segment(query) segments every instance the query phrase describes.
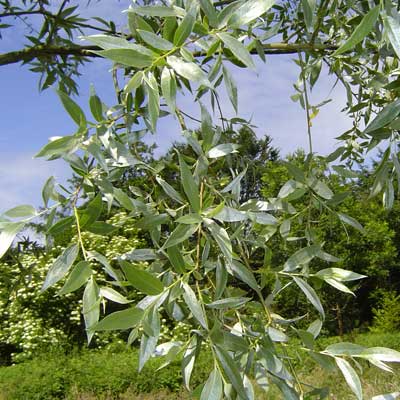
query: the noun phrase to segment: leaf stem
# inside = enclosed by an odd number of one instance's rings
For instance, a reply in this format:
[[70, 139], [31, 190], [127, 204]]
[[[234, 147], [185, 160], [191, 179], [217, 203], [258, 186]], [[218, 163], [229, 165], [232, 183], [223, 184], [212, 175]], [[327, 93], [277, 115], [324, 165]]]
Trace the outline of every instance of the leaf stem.
[[79, 243], [82, 251], [82, 255], [83, 255], [85, 261], [87, 260], [87, 256], [85, 248], [83, 242], [81, 232], [81, 230], [78, 212], [76, 206], [74, 206], [74, 214], [76, 222], [78, 238]]

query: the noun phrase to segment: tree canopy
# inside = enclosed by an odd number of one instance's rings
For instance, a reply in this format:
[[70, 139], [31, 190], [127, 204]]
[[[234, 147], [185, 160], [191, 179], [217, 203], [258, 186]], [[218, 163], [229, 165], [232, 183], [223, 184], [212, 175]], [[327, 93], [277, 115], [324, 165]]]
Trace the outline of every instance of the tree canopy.
[[[76, 235], [50, 267], [42, 288], [43, 292], [65, 278], [65, 286], [78, 290], [83, 287], [83, 313], [89, 342], [96, 331], [129, 330], [129, 343], [140, 341], [139, 370], [154, 354], [165, 355], [167, 363], [180, 356], [185, 386], [201, 399], [254, 399], [254, 384], [267, 391], [270, 385], [277, 385], [286, 399], [326, 398], [326, 389], [310, 387], [299, 380], [293, 358], [287, 352], [287, 344], [297, 340], [300, 356], [310, 357], [324, 369], [339, 368], [357, 399], [363, 399], [361, 383], [354, 366], [362, 359], [390, 372], [389, 362], [400, 362], [400, 354], [394, 350], [339, 343], [319, 350], [315, 342], [327, 316], [317, 291], [324, 284], [351, 295], [353, 282], [366, 277], [340, 264], [341, 254], [332, 254], [319, 228], [334, 219], [349, 237], [354, 230], [367, 231], [359, 221], [338, 207], [347, 197], [358, 163], [380, 145], [383, 151], [371, 189], [371, 197], [383, 193], [384, 206], [392, 208], [400, 172], [397, 146], [400, 110], [398, 70], [400, 19], [397, 2], [328, 1], [223, 0], [178, 0], [164, 3], [134, 3], [126, 12], [126, 28], [119, 29], [110, 21], [95, 20], [100, 26], [81, 19], [79, 11], [64, 0], [56, 10], [48, 1], [2, 1], [1, 29], [11, 29], [3, 19], [37, 15], [43, 24], [37, 34], [25, 36], [33, 45], [0, 56], [0, 65], [18, 62], [31, 63], [33, 70], [44, 74], [42, 88], [58, 82], [60, 100], [77, 127], [73, 134], [49, 141], [35, 156], [50, 160], [63, 158], [78, 177], [72, 191], [60, 186], [51, 176], [43, 188], [43, 210], [23, 204], [5, 212], [0, 219], [0, 255], [4, 255], [18, 232], [35, 217], [46, 216], [48, 239], [73, 225]], [[240, 189], [248, 164], [240, 146], [229, 135], [248, 123], [239, 117], [238, 90], [228, 66], [256, 69], [254, 59], [294, 53], [299, 71], [293, 98], [304, 109], [309, 147], [302, 163], [284, 162], [290, 177], [277, 192], [243, 200]], [[325, 68], [346, 88], [347, 101], [342, 110], [352, 116], [354, 127], [340, 135], [341, 145], [325, 159], [313, 151], [312, 120], [324, 104], [310, 105], [310, 92]], [[107, 257], [95, 250], [88, 250], [82, 237], [86, 230], [106, 235], [113, 229], [103, 215], [115, 208], [125, 209], [137, 228], [147, 231], [151, 241], [148, 248], [126, 248], [118, 256]], [[93, 90], [89, 99], [91, 116], [87, 115], [69, 93], [77, 91], [73, 80], [80, 64], [95, 56], [111, 60], [118, 103], [107, 107]], [[156, 131], [166, 113], [176, 116], [192, 154], [185, 154], [178, 146], [169, 159], [176, 173], [163, 177], [167, 164], [162, 160], [154, 165], [143, 159], [137, 147], [144, 135]], [[311, 306], [306, 315], [279, 315], [274, 307], [281, 292], [294, 289]], [[189, 326], [186, 341], [159, 343], [162, 313]], [[190, 386], [190, 377], [200, 351], [211, 351], [214, 361], [207, 381], [196, 389]], [[201, 113], [197, 131], [188, 129], [187, 116], [180, 111], [180, 91], [192, 96]], [[270, 240], [281, 240], [291, 250], [278, 265], [271, 269]], [[120, 188], [121, 175], [132, 169], [139, 171], [147, 179], [147, 185]], [[223, 83], [238, 117], [228, 120], [221, 112], [219, 90]], [[121, 310], [102, 316], [100, 304], [114, 302], [127, 305]], [[77, 44], [77, 33], [88, 28], [85, 38], [91, 46]], [[99, 286], [95, 269], [100, 267], [107, 283], [105, 288]], [[60, 220], [56, 212], [62, 206], [72, 211]], [[331, 168], [344, 178], [341, 185], [330, 176]], [[273, 278], [272, 287], [262, 278], [266, 269]], [[264, 256], [262, 266], [252, 262], [260, 253]], [[131, 301], [131, 293], [139, 294], [140, 301]], [[84, 205], [79, 202], [82, 197], [90, 199]]]

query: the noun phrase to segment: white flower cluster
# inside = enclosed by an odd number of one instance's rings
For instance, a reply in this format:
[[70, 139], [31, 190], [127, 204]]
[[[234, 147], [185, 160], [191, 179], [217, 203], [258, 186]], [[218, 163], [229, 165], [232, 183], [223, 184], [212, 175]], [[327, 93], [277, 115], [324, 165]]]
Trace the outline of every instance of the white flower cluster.
[[[63, 246], [56, 246], [48, 253], [28, 254], [18, 254], [18, 262], [12, 263], [0, 263], [1, 276], [0, 283], [0, 345], [13, 349], [11, 356], [13, 362], [20, 362], [51, 346], [73, 345], [71, 337], [67, 337], [71, 332], [78, 333], [83, 337], [84, 333], [84, 327], [82, 321], [82, 292], [78, 291], [64, 296], [56, 296], [57, 291], [62, 287], [63, 281], [42, 293], [40, 291], [48, 270], [58, 256], [64, 250]], [[120, 227], [117, 234], [111, 236], [103, 236], [85, 232], [81, 233], [87, 250], [96, 250], [111, 259], [134, 248], [140, 247], [142, 243], [137, 236], [137, 230], [132, 219], [127, 217], [126, 213], [122, 212], [113, 216], [108, 222]], [[106, 345], [116, 338], [112, 335], [96, 335], [96, 343], [101, 346]], [[103, 273], [97, 273], [101, 267], [93, 264], [94, 271], [98, 284], [105, 284], [106, 278]], [[77, 238], [71, 238], [72, 243]]]

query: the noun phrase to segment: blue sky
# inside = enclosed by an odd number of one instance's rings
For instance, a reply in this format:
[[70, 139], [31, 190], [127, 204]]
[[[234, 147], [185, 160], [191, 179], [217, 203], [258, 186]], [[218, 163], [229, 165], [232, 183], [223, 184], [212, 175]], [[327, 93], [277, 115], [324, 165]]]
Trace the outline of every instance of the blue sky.
[[[28, 66], [13, 65], [0, 67], [0, 100], [2, 119], [0, 127], [0, 212], [18, 204], [41, 205], [40, 194], [41, 188], [47, 177], [53, 175], [63, 183], [68, 178], [69, 173], [62, 161], [47, 162], [39, 159], [33, 159], [33, 155], [47, 142], [49, 137], [73, 134], [75, 126], [63, 109], [54, 90], [50, 89], [40, 93], [38, 89], [38, 75], [29, 71]], [[267, 134], [273, 137], [273, 144], [286, 154], [300, 147], [307, 148], [306, 118], [298, 103], [291, 102], [290, 96], [294, 93], [293, 84], [297, 81], [298, 69], [292, 60], [293, 56], [274, 56], [267, 57], [266, 65], [257, 61], [257, 73], [246, 71], [232, 66], [232, 72], [238, 84], [239, 90], [239, 116], [250, 119], [254, 125], [258, 126], [257, 132], [260, 136]], [[345, 105], [345, 95], [339, 84], [330, 96], [333, 101], [321, 109], [312, 129], [314, 148], [317, 153], [326, 154], [334, 150], [336, 144], [334, 139], [351, 126], [349, 120], [339, 111]], [[104, 60], [97, 59], [80, 70], [83, 76], [79, 79], [80, 97], [75, 100], [86, 110], [90, 83], [94, 84], [97, 92], [108, 105], [114, 104], [111, 76], [109, 72], [111, 64]], [[112, 15], [117, 22], [124, 23], [126, 17], [120, 12], [130, 4], [128, 0], [114, 1], [108, 0], [99, 3], [93, 2], [91, 8], [85, 11], [88, 16], [92, 13], [103, 17]], [[173, 118], [160, 119], [158, 132], [154, 138], [161, 151], [166, 150], [173, 140], [179, 139], [178, 125]], [[0, 42], [0, 53], [21, 48], [24, 44], [21, 39], [22, 27], [18, 27], [16, 32], [10, 28]], [[314, 89], [311, 98], [311, 104], [317, 104], [326, 99], [334, 80], [323, 71], [320, 82]], [[193, 114], [198, 114], [198, 106], [194, 104], [187, 97], [180, 100], [184, 110]], [[223, 109], [226, 116], [234, 116], [222, 84], [221, 93]]]

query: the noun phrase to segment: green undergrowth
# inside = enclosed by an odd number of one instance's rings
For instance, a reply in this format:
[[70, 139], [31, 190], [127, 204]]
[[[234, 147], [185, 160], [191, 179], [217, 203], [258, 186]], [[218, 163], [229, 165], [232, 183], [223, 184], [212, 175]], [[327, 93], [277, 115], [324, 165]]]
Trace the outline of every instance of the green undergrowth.
[[[159, 359], [151, 359], [141, 373], [137, 373], [138, 359], [138, 350], [129, 350], [124, 347], [114, 347], [99, 351], [87, 350], [67, 355], [58, 352], [45, 354], [33, 360], [9, 367], [0, 367], [0, 400], [17, 400], [78, 399], [83, 400], [104, 399], [140, 399], [144, 400], [157, 399], [189, 399], [182, 387], [182, 377], [179, 361], [165, 368], [158, 370], [163, 361]], [[328, 374], [309, 362], [298, 358], [296, 362], [299, 368], [301, 380], [323, 387], [334, 384], [335, 392], [329, 399], [353, 399], [341, 376], [335, 373]], [[394, 375], [377, 371], [377, 369], [366, 364], [362, 376], [366, 400], [379, 393], [394, 391], [400, 388], [399, 368]], [[384, 346], [400, 350], [400, 334], [368, 334], [350, 338], [343, 338], [342, 342], [352, 340], [367, 347]], [[208, 354], [202, 354], [193, 374], [192, 383], [194, 387], [207, 379], [211, 363]], [[280, 395], [273, 389], [267, 396], [257, 393], [257, 399], [281, 399]], [[323, 348], [332, 343], [341, 341], [339, 338], [325, 338], [320, 340], [319, 346]], [[295, 360], [297, 355], [291, 355]]]

